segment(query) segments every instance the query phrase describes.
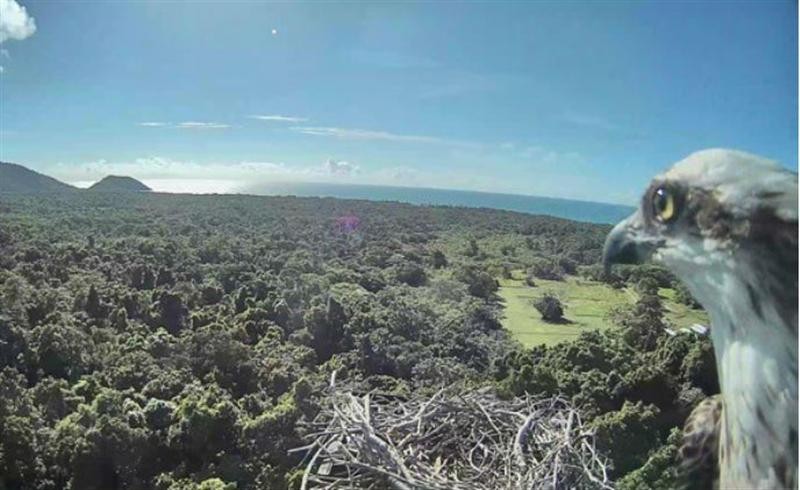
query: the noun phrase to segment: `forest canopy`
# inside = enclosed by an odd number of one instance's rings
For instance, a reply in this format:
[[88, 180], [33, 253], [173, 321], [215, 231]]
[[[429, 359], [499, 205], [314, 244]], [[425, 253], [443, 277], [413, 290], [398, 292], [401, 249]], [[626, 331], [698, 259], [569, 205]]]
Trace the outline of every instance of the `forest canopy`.
[[[225, 489], [298, 488], [302, 453], [288, 451], [306, 444], [305, 423], [317, 414], [331, 373], [364, 391], [399, 397], [431, 393], [448, 384], [466, 388], [491, 387], [501, 398], [519, 395], [564, 396], [582, 411], [620, 488], [674, 488], [678, 478], [674, 462], [677, 429], [695, 404], [718, 389], [710, 342], [702, 337], [668, 336], [658, 287], [674, 287], [674, 278], [658, 266], [627, 267], [608, 276], [598, 264], [607, 226], [501, 211], [312, 198], [72, 192], [64, 195], [0, 195], [0, 489]], [[585, 332], [576, 341], [525, 349], [502, 328], [497, 278], [521, 270], [530, 282], [576, 275], [637, 291], [636, 305], [613, 311], [614, 330]], [[693, 302], [685, 288], [675, 296]]]

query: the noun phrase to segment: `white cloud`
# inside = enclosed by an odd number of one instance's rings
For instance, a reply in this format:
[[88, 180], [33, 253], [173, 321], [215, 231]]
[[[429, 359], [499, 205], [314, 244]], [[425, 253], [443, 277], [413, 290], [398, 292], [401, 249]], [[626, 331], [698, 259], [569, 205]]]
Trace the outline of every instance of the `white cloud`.
[[224, 181], [229, 180], [245, 180], [265, 175], [273, 176], [278, 175], [287, 176], [297, 174], [310, 173], [308, 169], [291, 167], [279, 162], [242, 161], [231, 163], [218, 162], [210, 163], [199, 163], [192, 161], [182, 161], [156, 156], [124, 161], [110, 161], [103, 159], [77, 164], [58, 163], [54, 167], [52, 173], [61, 179], [74, 182], [96, 180], [110, 174], [131, 176], [140, 179], [199, 179]]
[[432, 137], [409, 135], [403, 135], [381, 131], [366, 130], [360, 129], [351, 129], [332, 127], [318, 127], [296, 126], [289, 129], [305, 134], [323, 136], [329, 136], [344, 139], [377, 140], [381, 140], [405, 142], [437, 143], [444, 142], [441, 139]]
[[[25, 7], [21, 6], [14, 0], [0, 0], [0, 44], [8, 40], [22, 40], [30, 36], [36, 31], [36, 27], [34, 19], [28, 15]], [[9, 51], [5, 49], [0, 49], [0, 59], [11, 59]], [[0, 74], [5, 72], [4, 66], [0, 64]]]
[[307, 122], [309, 119], [302, 117], [289, 116], [277, 115], [250, 115], [249, 118], [255, 119], [263, 121], [283, 122], [296, 123]]
[[332, 127], [292, 126], [290, 130], [304, 134], [322, 136], [335, 137], [341, 139], [372, 140], [434, 144], [440, 144], [465, 147], [474, 147], [481, 146], [477, 143], [445, 139], [436, 137], [415, 135], [405, 135], [381, 131]]
[[84, 187], [108, 175], [126, 175], [138, 179], [157, 191], [171, 192], [218, 193], [235, 192], [247, 183], [275, 181], [340, 182], [344, 180], [351, 182], [355, 179], [368, 180], [373, 176], [361, 176], [360, 167], [354, 163], [342, 160], [328, 159], [322, 164], [306, 166], [298, 165], [288, 165], [282, 162], [258, 161], [218, 162], [204, 163], [177, 160], [156, 156], [152, 156], [125, 161], [111, 161], [102, 159], [81, 163], [59, 163], [52, 166], [47, 173], [67, 182]]
[[345, 161], [339, 161], [332, 159], [328, 159], [322, 168], [329, 174], [335, 176], [350, 176], [359, 173], [359, 167], [352, 163]]
[[142, 122], [138, 123], [139, 126], [148, 127], [166, 127], [170, 125], [170, 123], [162, 122]]
[[10, 39], [15, 40], [22, 40], [32, 35], [36, 30], [35, 20], [29, 16], [25, 8], [17, 3], [15, 0], [0, 0], [0, 44]]
[[225, 129], [230, 128], [230, 125], [221, 123], [213, 122], [208, 122], [188, 121], [186, 122], [182, 122], [177, 125], [178, 128], [183, 129]]
[[[417, 186], [541, 195], [554, 195], [552, 189], [558, 188], [565, 197], [581, 197], [576, 189], [573, 196], [569, 188], [582, 189], [594, 178], [584, 165], [565, 167], [560, 164], [570, 160], [564, 154], [538, 150], [530, 150], [537, 154], [531, 164], [542, 170], [535, 180], [519, 178], [511, 183], [500, 177], [487, 166], [473, 172], [454, 172], [450, 169], [419, 163], [412, 166], [407, 165], [362, 167], [350, 161], [331, 158], [321, 163], [306, 165], [291, 165], [281, 162], [247, 160], [235, 162], [219, 162], [201, 163], [155, 156], [123, 161], [111, 161], [103, 159], [77, 164], [58, 164], [46, 169], [46, 173], [65, 181], [85, 187], [107, 175], [127, 175], [140, 180], [156, 191], [199, 193], [232, 193], [252, 190], [255, 184], [269, 182], [318, 182], [405, 186]], [[553, 168], [572, 168], [572, 171], [548, 172]]]

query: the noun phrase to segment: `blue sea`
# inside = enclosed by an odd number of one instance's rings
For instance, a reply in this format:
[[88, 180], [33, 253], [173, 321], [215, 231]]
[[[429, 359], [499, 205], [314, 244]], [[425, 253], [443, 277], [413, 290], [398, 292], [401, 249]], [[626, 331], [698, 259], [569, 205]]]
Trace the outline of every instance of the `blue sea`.
[[549, 215], [579, 221], [598, 223], [616, 223], [633, 212], [633, 207], [605, 203], [533, 196], [424, 188], [316, 183], [283, 183], [276, 182], [249, 186], [241, 191], [249, 194], [264, 195], [290, 195], [308, 197], [329, 197], [378, 201], [392, 201], [423, 205], [439, 205], [490, 208], [534, 214]]

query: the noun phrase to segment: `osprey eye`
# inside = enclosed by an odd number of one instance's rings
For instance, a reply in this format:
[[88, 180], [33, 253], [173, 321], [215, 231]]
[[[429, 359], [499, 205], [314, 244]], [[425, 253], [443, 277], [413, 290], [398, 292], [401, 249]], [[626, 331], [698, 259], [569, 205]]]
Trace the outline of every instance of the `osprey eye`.
[[677, 213], [675, 196], [670, 190], [665, 187], [660, 187], [655, 190], [652, 198], [653, 214], [658, 220], [664, 223], [668, 222], [675, 218]]

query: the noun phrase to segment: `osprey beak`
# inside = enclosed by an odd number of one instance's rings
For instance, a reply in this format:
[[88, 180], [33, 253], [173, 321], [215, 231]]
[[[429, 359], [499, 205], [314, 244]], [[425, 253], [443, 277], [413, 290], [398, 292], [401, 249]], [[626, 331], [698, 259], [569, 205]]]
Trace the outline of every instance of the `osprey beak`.
[[648, 239], [644, 232], [644, 224], [641, 213], [638, 211], [615, 226], [606, 239], [603, 251], [603, 263], [605, 271], [609, 272], [612, 264], [632, 264], [644, 262], [649, 259], [658, 247], [657, 240]]

